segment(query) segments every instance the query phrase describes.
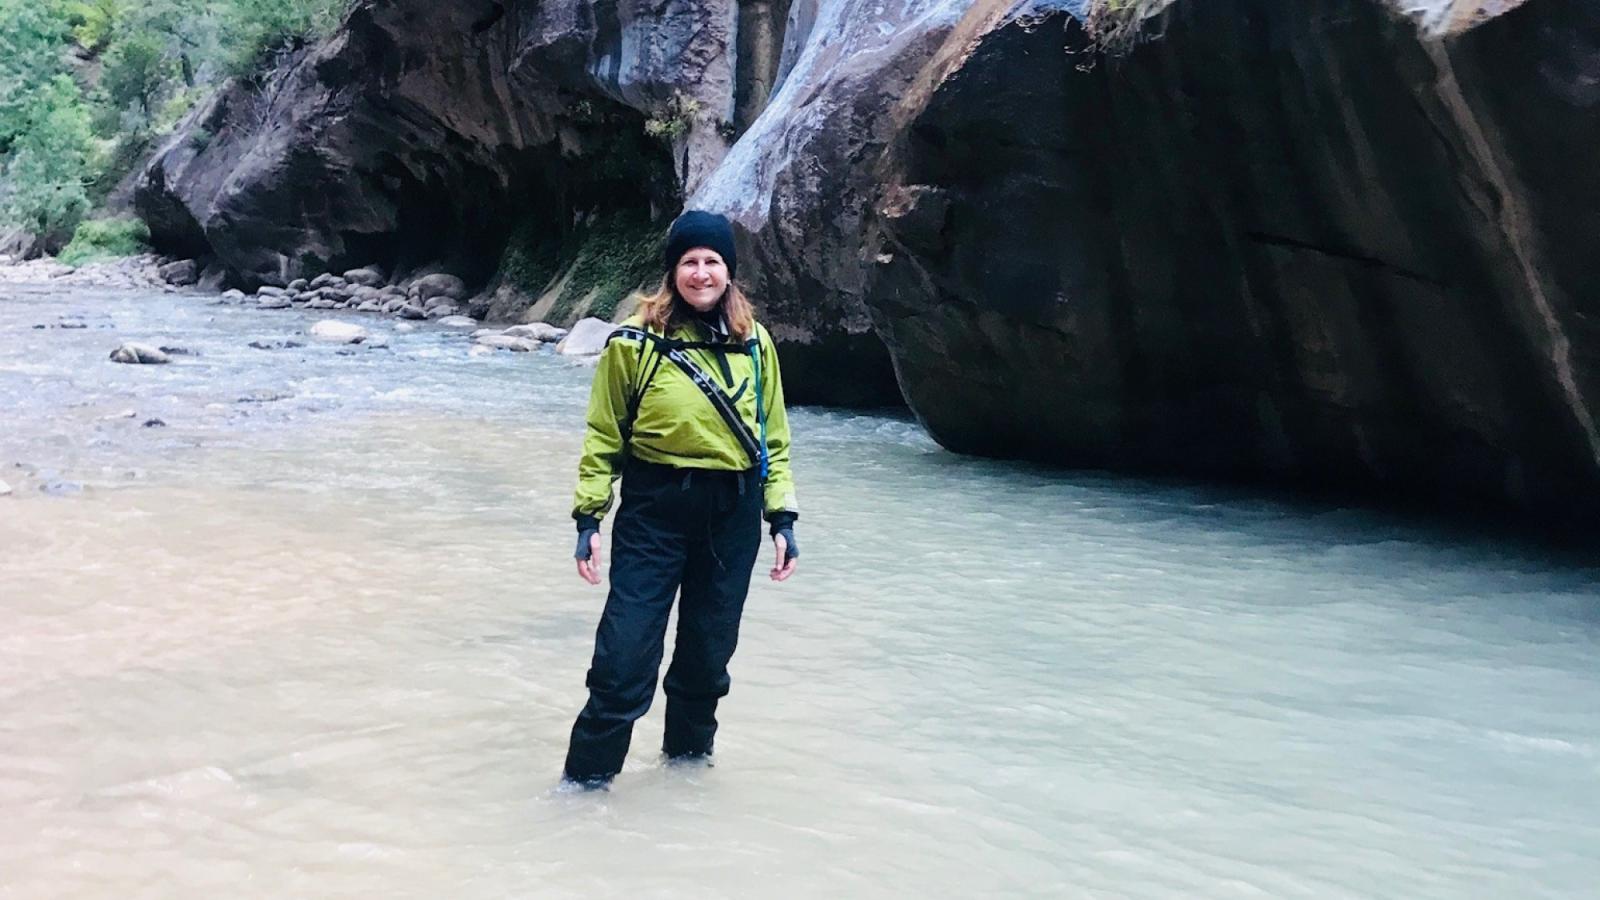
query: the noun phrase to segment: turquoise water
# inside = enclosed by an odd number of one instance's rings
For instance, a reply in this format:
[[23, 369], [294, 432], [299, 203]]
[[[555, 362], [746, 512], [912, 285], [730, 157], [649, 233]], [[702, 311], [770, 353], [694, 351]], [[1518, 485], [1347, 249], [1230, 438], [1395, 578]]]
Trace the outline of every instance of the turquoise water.
[[[713, 770], [667, 770], [655, 757], [660, 708], [640, 723], [628, 769], [607, 795], [553, 791], [603, 595], [573, 574], [568, 508], [589, 370], [548, 354], [468, 357], [464, 337], [421, 328], [378, 350], [312, 344], [306, 314], [208, 306], [203, 296], [32, 293], [0, 294], [0, 478], [13, 487], [0, 511], [0, 897], [534, 896], [1587, 897], [1600, 876], [1600, 575], [1522, 545], [1370, 512], [1228, 489], [1155, 483], [966, 459], [941, 451], [907, 420], [806, 410], [794, 415], [805, 558], [791, 582], [755, 580]], [[124, 338], [193, 349], [166, 367], [116, 366], [104, 358]], [[263, 351], [247, 344], [290, 340], [307, 346]]]

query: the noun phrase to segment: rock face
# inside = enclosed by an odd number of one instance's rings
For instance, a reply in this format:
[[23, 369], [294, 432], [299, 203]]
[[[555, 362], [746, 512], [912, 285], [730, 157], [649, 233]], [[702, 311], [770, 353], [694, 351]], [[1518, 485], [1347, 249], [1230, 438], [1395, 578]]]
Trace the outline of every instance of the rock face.
[[[662, 6], [631, 0], [359, 0], [333, 40], [298, 55], [272, 80], [236, 85], [199, 111], [145, 173], [136, 201], [162, 251], [217, 260], [249, 286], [375, 262], [397, 282], [444, 269], [464, 278], [459, 290], [363, 300], [417, 319], [442, 314], [438, 298], [507, 318], [550, 283], [612, 284], [597, 248], [581, 250], [591, 267], [547, 265], [582, 224], [616, 211], [658, 224], [683, 204], [726, 212], [737, 225], [741, 270], [783, 352], [786, 390], [794, 402], [872, 403], [903, 394], [937, 439], [956, 450], [1087, 466], [1388, 488], [1570, 513], [1600, 501], [1600, 329], [1593, 311], [1600, 275], [1586, 260], [1600, 227], [1600, 170], [1587, 163], [1600, 132], [1600, 10], [1584, 0], [1482, 3], [1369, 0], [1177, 0], [1150, 29], [1158, 36], [1117, 61], [1098, 57], [1081, 27], [1088, 0], [679, 0]], [[551, 302], [552, 320], [568, 323], [585, 309]]]
[[[733, 0], [659, 5], [608, 0], [465, 0], [450, 2], [358, 0], [330, 41], [300, 52], [269, 78], [234, 83], [196, 111], [142, 174], [134, 202], [156, 245], [187, 256], [211, 254], [241, 282], [283, 284], [304, 274], [378, 262], [391, 273], [432, 260], [459, 261], [454, 270], [481, 280], [488, 275], [514, 221], [527, 220], [556, 242], [577, 216], [608, 205], [673, 209], [683, 185], [695, 185], [725, 149], [734, 93], [729, 37], [737, 14]], [[643, 127], [652, 116], [671, 127], [652, 138]]]
[[1600, 135], [1600, 9], [1583, 0], [1538, 0], [1444, 43], [1429, 42], [1378, 4], [1345, 0], [1209, 0], [1175, 4], [1159, 24], [1163, 35], [1122, 60], [1081, 69], [1083, 35], [1067, 11], [1018, 3], [998, 17], [969, 16], [962, 45], [920, 72], [897, 112], [899, 139], [883, 162], [887, 184], [868, 250], [878, 262], [866, 296], [913, 408], [940, 442], [956, 450], [1092, 466], [1375, 486], [1580, 515], [1600, 498], [1600, 331], [1595, 314], [1600, 274], [1589, 258], [1600, 227], [1600, 172], [1589, 162]]
[[[606, 316], [629, 287], [603, 269], [610, 248], [582, 246], [582, 233], [598, 222], [654, 221], [653, 237], [689, 195], [714, 205], [744, 182], [741, 167], [721, 165], [734, 136], [762, 113], [783, 72], [795, 72], [778, 115], [762, 117], [760, 135], [778, 135], [771, 125], [805, 106], [807, 129], [849, 138], [831, 146], [826, 162], [851, 172], [848, 198], [815, 194], [825, 183], [818, 163], [789, 166], [810, 148], [784, 162], [777, 229], [751, 210], [727, 207], [747, 229], [750, 281], [767, 323], [785, 349], [786, 381], [796, 402], [899, 403], [889, 359], [860, 301], [859, 245], [866, 151], [883, 143], [847, 135], [883, 108], [885, 93], [864, 80], [849, 89], [873, 98], [854, 113], [830, 91], [825, 105], [805, 100], [830, 70], [828, 42], [846, 38], [852, 54], [880, 41], [879, 28], [911, 4], [868, 16], [866, 3], [840, 3], [826, 11], [787, 0], [684, 0], [664, 5], [632, 0], [471, 0], [446, 4], [413, 0], [359, 0], [331, 40], [295, 55], [272, 77], [234, 84], [196, 112], [158, 153], [138, 183], [134, 201], [158, 248], [215, 261], [240, 285], [286, 284], [302, 275], [376, 262], [394, 277], [433, 262], [466, 278], [456, 297], [468, 314], [516, 319], [551, 285], [607, 283]], [[562, 325], [586, 313], [587, 305], [552, 301], [547, 311]], [[491, 288], [483, 303], [467, 302], [467, 292]], [[512, 245], [523, 249], [518, 264], [508, 265]], [[901, 23], [900, 33], [914, 36], [920, 27]], [[556, 277], [570, 263], [579, 277]]]

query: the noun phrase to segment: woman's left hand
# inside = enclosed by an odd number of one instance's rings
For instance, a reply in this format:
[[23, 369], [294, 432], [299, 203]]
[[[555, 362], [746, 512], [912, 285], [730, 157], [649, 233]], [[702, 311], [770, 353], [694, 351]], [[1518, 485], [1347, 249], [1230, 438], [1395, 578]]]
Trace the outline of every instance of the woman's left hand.
[[793, 574], [797, 566], [798, 560], [798, 552], [789, 554], [789, 542], [785, 536], [793, 532], [781, 531], [773, 537], [773, 543], [776, 551], [775, 564], [769, 573], [772, 580], [780, 582], [785, 580]]

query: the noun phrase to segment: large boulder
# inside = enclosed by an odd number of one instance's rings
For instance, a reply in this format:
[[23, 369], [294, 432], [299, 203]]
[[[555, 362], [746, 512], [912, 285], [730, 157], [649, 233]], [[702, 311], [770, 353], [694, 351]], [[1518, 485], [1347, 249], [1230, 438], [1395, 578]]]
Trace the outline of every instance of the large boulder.
[[956, 450], [1080, 466], [1270, 479], [1494, 501], [1585, 517], [1600, 498], [1600, 330], [1593, 326], [1600, 282], [1591, 244], [1600, 230], [1600, 170], [1588, 162], [1600, 140], [1600, 8], [1585, 0], [1539, 0], [1448, 40], [1428, 38], [1379, 3], [1344, 0], [1207, 0], [1175, 4], [1127, 58], [1091, 66], [1085, 33], [1067, 11], [1018, 2], [998, 17], [973, 12], [942, 55], [912, 81], [895, 113], [899, 137], [880, 164], [884, 185], [865, 254], [876, 263], [865, 295], [912, 407], [938, 441]]
[[458, 300], [466, 296], [467, 290], [466, 285], [462, 279], [454, 275], [443, 273], [436, 273], [417, 279], [411, 286], [410, 291], [418, 300], [427, 301], [440, 297], [452, 300]]
[[161, 265], [158, 270], [160, 278], [168, 283], [180, 286], [194, 285], [199, 280], [199, 270], [195, 260], [178, 260]]
[[[574, 324], [568, 335], [557, 344], [555, 349], [561, 354], [571, 356], [596, 356], [602, 351], [611, 334], [618, 326], [610, 322], [596, 318], [586, 318]], [[523, 338], [517, 340], [529, 340]]]

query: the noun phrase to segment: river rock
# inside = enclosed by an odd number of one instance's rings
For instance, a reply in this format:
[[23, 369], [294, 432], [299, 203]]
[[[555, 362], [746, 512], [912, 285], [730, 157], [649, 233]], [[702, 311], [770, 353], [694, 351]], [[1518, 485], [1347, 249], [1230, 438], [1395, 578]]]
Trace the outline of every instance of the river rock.
[[343, 282], [340, 277], [331, 273], [323, 273], [315, 276], [309, 282], [308, 287], [312, 289], [316, 289]]
[[468, 355], [472, 357], [485, 357], [493, 355], [496, 352], [494, 348], [481, 344], [475, 343], [469, 348]]
[[312, 337], [320, 341], [350, 343], [360, 342], [369, 336], [367, 330], [361, 326], [357, 324], [328, 319], [320, 321], [314, 324], [309, 332]]
[[53, 478], [44, 482], [39, 486], [39, 490], [46, 495], [59, 497], [76, 495], [83, 492], [84, 487], [80, 482], [58, 478]]
[[168, 263], [159, 267], [158, 272], [160, 278], [174, 285], [186, 286], [195, 284], [198, 279], [198, 268], [196, 263], [192, 258]]
[[512, 337], [498, 334], [483, 337], [474, 341], [477, 345], [494, 349], [502, 349], [517, 352], [530, 352], [538, 350], [541, 345], [539, 342], [523, 338]]
[[567, 330], [542, 322], [515, 325], [507, 328], [502, 332], [508, 336], [523, 337], [543, 342], [558, 342], [568, 335]]
[[398, 322], [393, 327], [393, 331], [396, 333], [410, 333], [417, 330], [416, 326], [407, 322]]
[[611, 334], [618, 326], [606, 320], [590, 317], [581, 320], [575, 324], [567, 336], [557, 344], [556, 351], [564, 355], [573, 356], [587, 356], [600, 354]]
[[466, 296], [466, 286], [462, 279], [447, 273], [434, 273], [418, 279], [410, 286], [410, 294], [417, 299], [424, 301], [437, 297], [445, 297], [452, 300], [458, 300]]
[[168, 355], [155, 346], [134, 342], [125, 342], [110, 353], [109, 359], [114, 362], [128, 364], [165, 364], [170, 362]]
[[310, 286], [308, 280], [304, 278], [298, 278], [289, 282], [286, 289], [290, 291], [301, 292], [307, 290]]
[[369, 300], [361, 303], [356, 307], [357, 311], [364, 312], [382, 312], [382, 304], [376, 301]]
[[442, 303], [434, 306], [426, 310], [428, 316], [435, 319], [455, 317], [460, 309], [456, 305], [448, 303]]
[[401, 318], [416, 320], [427, 319], [427, 311], [422, 307], [418, 305], [409, 303], [405, 303], [395, 310], [395, 314]]
[[374, 267], [368, 266], [347, 271], [343, 273], [344, 280], [352, 284], [372, 287], [376, 288], [384, 283], [383, 273]]
[[281, 287], [270, 285], [262, 285], [256, 289], [256, 295], [262, 297], [283, 297], [287, 295], [287, 291]]
[[292, 306], [292, 302], [289, 298], [282, 296], [269, 296], [263, 297], [257, 305], [258, 309], [270, 310], [275, 309], [284, 309]]
[[237, 302], [241, 301], [245, 298], [245, 294], [241, 291], [237, 289], [230, 289], [222, 293], [221, 297], [230, 302]]
[[268, 388], [252, 390], [236, 399], [238, 403], [257, 404], [270, 403], [292, 398], [294, 396], [291, 392]]
[[475, 328], [478, 324], [476, 320], [466, 316], [456, 315], [446, 315], [438, 318], [434, 324], [448, 328]]
[[302, 347], [305, 345], [300, 342], [289, 340], [279, 340], [275, 341], [253, 341], [246, 345], [254, 349], [265, 350], [290, 349]]
[[323, 298], [318, 298], [305, 304], [306, 308], [311, 309], [330, 309], [340, 306], [339, 301]]

